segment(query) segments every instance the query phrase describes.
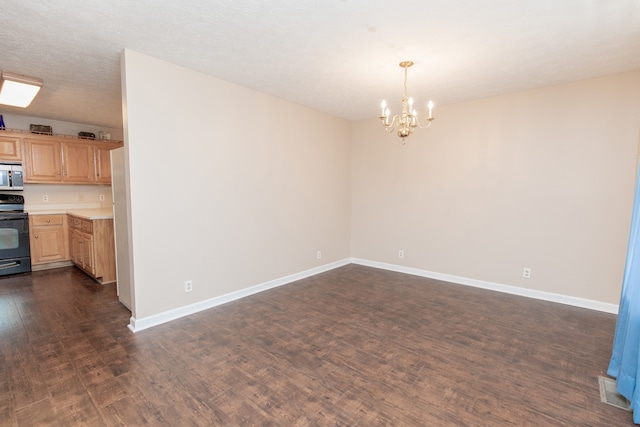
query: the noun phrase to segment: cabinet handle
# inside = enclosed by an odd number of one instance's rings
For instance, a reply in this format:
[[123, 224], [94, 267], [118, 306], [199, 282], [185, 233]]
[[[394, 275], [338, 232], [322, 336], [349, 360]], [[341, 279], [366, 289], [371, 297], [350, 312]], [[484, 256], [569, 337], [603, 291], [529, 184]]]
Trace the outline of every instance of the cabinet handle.
[[38, 239], [39, 236], [37, 235], [33, 237], [36, 239]]
[[49, 219], [47, 219], [47, 223], [50, 223], [52, 221]]

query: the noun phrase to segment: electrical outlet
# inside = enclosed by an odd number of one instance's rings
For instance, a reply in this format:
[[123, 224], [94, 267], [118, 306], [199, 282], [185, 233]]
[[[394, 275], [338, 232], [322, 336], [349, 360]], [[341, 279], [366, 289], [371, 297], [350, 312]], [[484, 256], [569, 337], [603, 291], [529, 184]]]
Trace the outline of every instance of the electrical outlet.
[[318, 260], [322, 258], [322, 254], [321, 251], [317, 251], [317, 254], [316, 255]]
[[531, 277], [531, 269], [529, 268], [524, 268], [523, 271], [523, 277], [527, 279], [530, 279]]
[[49, 200], [49, 199], [48, 195], [43, 195], [42, 197], [42, 201], [44, 202], [48, 202]]
[[193, 289], [193, 284], [192, 280], [186, 280], [184, 284], [185, 292], [187, 293], [192, 291]]
[[399, 250], [398, 253], [398, 258], [404, 258], [404, 252], [403, 250]]
[[99, 196], [99, 200], [102, 201], [106, 200], [105, 199], [105, 195], [104, 194], [100, 194]]

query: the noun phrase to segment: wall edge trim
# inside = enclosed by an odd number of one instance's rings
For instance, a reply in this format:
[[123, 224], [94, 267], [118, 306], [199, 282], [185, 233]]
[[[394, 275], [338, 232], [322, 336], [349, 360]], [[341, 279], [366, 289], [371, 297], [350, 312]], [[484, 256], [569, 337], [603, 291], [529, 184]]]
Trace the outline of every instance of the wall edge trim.
[[351, 258], [351, 263], [387, 270], [450, 282], [462, 285], [490, 290], [531, 298], [552, 302], [609, 313], [618, 315], [619, 305], [577, 297], [525, 288], [474, 279], [424, 270], [392, 264], [356, 258]]
[[139, 318], [131, 317], [128, 327], [134, 333], [189, 315], [255, 294], [261, 292], [281, 286], [312, 276], [344, 266], [351, 263], [350, 258], [334, 262], [272, 280], [243, 289], [181, 307], [173, 309], [143, 318]]

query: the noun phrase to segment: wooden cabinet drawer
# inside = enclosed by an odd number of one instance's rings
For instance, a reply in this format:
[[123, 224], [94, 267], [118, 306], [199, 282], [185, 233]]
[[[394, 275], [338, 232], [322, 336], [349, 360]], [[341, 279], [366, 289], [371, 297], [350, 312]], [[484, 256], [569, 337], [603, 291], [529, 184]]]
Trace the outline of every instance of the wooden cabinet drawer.
[[79, 218], [73, 216], [69, 216], [69, 227], [75, 229], [91, 234], [93, 232], [92, 221]]
[[76, 229], [81, 229], [81, 219], [79, 218], [74, 217], [70, 216], [69, 219], [69, 227]]
[[64, 224], [64, 215], [31, 215], [30, 219], [34, 226], [62, 225]]
[[81, 222], [81, 229], [83, 232], [91, 234], [92, 232], [92, 223], [91, 221], [83, 220]]

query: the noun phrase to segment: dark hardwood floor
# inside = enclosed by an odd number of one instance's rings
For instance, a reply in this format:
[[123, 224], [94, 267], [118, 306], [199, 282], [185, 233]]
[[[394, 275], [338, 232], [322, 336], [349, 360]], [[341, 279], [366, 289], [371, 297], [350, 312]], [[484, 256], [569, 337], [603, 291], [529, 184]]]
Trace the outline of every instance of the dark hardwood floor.
[[350, 265], [134, 334], [126, 328], [130, 313], [116, 301], [114, 285], [100, 286], [73, 267], [0, 278], [0, 424], [4, 426], [114, 426], [118, 425], [215, 426], [632, 426], [631, 413], [600, 402], [597, 377], [607, 369], [615, 323], [613, 315], [472, 288], [355, 265]]

